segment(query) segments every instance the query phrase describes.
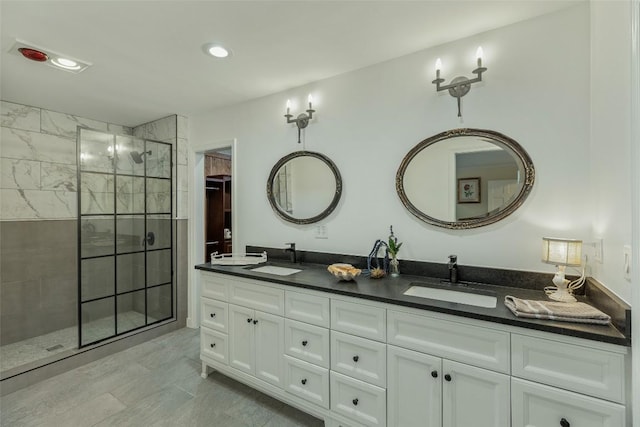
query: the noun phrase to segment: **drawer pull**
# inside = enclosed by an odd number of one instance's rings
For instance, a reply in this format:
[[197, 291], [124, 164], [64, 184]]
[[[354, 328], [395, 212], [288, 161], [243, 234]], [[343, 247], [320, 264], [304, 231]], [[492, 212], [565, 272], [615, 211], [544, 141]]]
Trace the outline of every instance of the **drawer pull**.
[[249, 318], [247, 319], [247, 323], [251, 323], [253, 319]]
[[217, 345], [215, 343], [211, 343], [210, 346], [212, 348], [213, 348]]
[[304, 340], [301, 342], [302, 346], [307, 346], [308, 342], [307, 340]]
[[307, 382], [307, 379], [302, 379], [301, 382], [304, 386]]
[[353, 356], [353, 360], [354, 362], [358, 362], [359, 358], [359, 356], [357, 355], [355, 356]]
[[253, 320], [253, 323], [254, 325], [258, 323], [258, 320]]
[[437, 378], [438, 376], [438, 372], [435, 370], [431, 372], [431, 376], [434, 378]]
[[213, 318], [217, 315], [215, 313], [211, 313], [210, 316], [212, 318]]
[[358, 405], [358, 400], [359, 402], [358, 398], [356, 398], [352, 400], [353, 405], [356, 406]]
[[564, 418], [563, 417], [560, 421], [560, 426], [563, 427], [570, 427], [570, 423]]
[[453, 379], [452, 378], [450, 374], [445, 374], [445, 376], [444, 377], [447, 382], [449, 382]]

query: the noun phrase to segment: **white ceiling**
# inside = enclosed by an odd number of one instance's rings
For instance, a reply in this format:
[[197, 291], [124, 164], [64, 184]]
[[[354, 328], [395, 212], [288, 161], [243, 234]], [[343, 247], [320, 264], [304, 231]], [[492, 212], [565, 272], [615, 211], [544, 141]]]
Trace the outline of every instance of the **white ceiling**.
[[[241, 1], [152, 1], [60, 1], [2, 0], [0, 4], [1, 44], [1, 78], [0, 95], [3, 100], [31, 105], [123, 125], [134, 126], [172, 114], [191, 115], [289, 89], [414, 52], [450, 41], [570, 6], [577, 1], [508, 0], [496, 1]], [[79, 75], [58, 70], [9, 53], [16, 38], [94, 64]], [[233, 50], [233, 56], [226, 61], [204, 55], [202, 45], [212, 41], [222, 42]]]

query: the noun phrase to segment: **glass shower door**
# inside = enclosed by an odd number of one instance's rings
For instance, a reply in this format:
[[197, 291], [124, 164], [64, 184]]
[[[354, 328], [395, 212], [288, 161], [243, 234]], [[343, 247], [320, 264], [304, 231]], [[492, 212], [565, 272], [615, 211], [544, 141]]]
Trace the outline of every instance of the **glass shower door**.
[[130, 136], [121, 136], [80, 128], [78, 149], [79, 163], [78, 181], [79, 195], [79, 347], [85, 346], [153, 324], [173, 317], [173, 244], [172, 201], [172, 148], [170, 144], [140, 139]]

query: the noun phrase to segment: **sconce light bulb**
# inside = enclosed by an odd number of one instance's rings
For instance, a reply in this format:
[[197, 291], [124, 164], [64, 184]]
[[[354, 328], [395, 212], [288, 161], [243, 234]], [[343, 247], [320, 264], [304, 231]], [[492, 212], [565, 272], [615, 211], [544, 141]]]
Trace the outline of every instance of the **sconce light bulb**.
[[442, 66], [442, 62], [440, 58], [437, 58], [435, 65], [435, 69], [437, 73], [438, 72], [441, 70]]
[[309, 109], [312, 109], [312, 96], [310, 93], [308, 96], [308, 101]]
[[286, 108], [289, 109], [290, 109], [291, 105], [291, 102], [289, 98], [286, 103]]
[[481, 46], [479, 46], [476, 53], [477, 61], [477, 65], [478, 67], [482, 67], [483, 51], [483, 50]]

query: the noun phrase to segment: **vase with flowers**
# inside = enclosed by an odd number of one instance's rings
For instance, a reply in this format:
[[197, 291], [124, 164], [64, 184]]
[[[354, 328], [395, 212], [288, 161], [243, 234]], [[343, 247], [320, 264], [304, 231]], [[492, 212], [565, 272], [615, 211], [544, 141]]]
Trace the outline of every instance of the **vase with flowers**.
[[399, 261], [397, 257], [399, 251], [402, 243], [398, 243], [398, 239], [394, 235], [392, 226], [390, 226], [390, 233], [388, 241], [388, 251], [391, 258], [389, 262], [389, 269], [391, 277], [397, 277], [400, 275], [399, 266]]

